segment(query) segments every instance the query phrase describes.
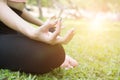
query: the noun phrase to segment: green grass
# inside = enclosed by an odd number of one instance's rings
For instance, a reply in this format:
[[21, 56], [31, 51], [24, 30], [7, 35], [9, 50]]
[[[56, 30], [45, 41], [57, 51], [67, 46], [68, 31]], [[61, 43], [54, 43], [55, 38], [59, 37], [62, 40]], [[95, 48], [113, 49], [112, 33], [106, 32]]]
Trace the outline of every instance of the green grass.
[[40, 80], [120, 80], [120, 23], [118, 22], [111, 22], [113, 21], [106, 22], [102, 25], [103, 29], [99, 31], [97, 30], [89, 30], [90, 26], [89, 28], [90, 24], [85, 20], [63, 20], [65, 21], [63, 24], [68, 27], [64, 29], [62, 34], [64, 35], [65, 32], [72, 27], [73, 27], [76, 29], [76, 33], [74, 37], [71, 42], [68, 45], [64, 45], [65, 50], [67, 54], [68, 54], [77, 60], [79, 64], [79, 66], [75, 68], [69, 70], [61, 69], [57, 69], [49, 73], [42, 75], [34, 75], [16, 72], [12, 72], [8, 70], [0, 70], [0, 80]]

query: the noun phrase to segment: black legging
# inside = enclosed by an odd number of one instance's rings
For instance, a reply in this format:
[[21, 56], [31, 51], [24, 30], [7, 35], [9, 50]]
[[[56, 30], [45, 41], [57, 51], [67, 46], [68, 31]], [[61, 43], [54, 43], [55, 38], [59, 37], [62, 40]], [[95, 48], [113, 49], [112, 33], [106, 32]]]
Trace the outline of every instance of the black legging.
[[51, 70], [56, 68], [60, 66], [63, 63], [65, 56], [63, 47], [60, 45], [53, 45], [55, 46], [50, 45], [40, 42], [35, 41], [25, 37], [21, 35], [12, 34], [10, 35], [0, 35], [0, 68], [5, 69], [15, 70], [15, 71], [17, 70], [22, 71], [27, 73], [31, 73], [35, 74], [44, 73], [51, 71]]
[[[19, 71], [29, 73], [36, 74], [40, 74], [48, 72], [60, 66], [64, 61], [65, 57], [65, 53], [63, 47], [60, 45], [51, 45], [36, 41], [30, 39], [25, 36], [21, 35], [22, 34], [17, 34], [17, 32], [13, 31], [7, 27], [2, 23], [0, 21], [0, 69], [9, 69], [15, 71]], [[4, 32], [4, 30], [5, 27], [6, 29], [8, 31]]]

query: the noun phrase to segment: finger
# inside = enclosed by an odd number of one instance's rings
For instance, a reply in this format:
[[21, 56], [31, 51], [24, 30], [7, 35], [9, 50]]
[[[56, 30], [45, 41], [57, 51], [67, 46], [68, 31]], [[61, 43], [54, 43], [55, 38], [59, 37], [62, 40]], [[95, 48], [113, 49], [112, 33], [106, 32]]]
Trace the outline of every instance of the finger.
[[62, 21], [62, 18], [60, 18], [56, 19], [56, 16], [53, 16], [49, 18], [48, 21], [50, 22], [51, 20], [51, 25], [54, 26], [57, 24], [58, 20]]
[[56, 19], [57, 17], [54, 15], [53, 14], [50, 18], [52, 19]]
[[56, 28], [51, 37], [52, 40], [56, 39], [56, 37], [60, 34], [61, 28], [61, 19], [59, 19], [57, 24], [56, 27]]
[[67, 44], [73, 37], [75, 33], [75, 30], [73, 29], [71, 29], [65, 36], [61, 41], [62, 42], [58, 42], [60, 43]]
[[53, 20], [53, 17], [50, 17], [45, 23], [45, 25], [54, 26], [57, 24], [58, 20], [57, 19]]
[[49, 19], [39, 28], [43, 28], [41, 29], [44, 30], [51, 28], [49, 27], [55, 27], [56, 23], [57, 25], [58, 20], [56, 20], [53, 22], [51, 22], [51, 19]]

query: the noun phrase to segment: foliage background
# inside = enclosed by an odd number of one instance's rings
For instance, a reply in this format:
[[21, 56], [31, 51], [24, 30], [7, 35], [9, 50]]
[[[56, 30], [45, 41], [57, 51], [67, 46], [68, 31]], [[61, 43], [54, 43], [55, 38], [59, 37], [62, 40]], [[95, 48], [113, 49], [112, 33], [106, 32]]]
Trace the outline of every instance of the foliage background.
[[[41, 1], [41, 5], [44, 7], [53, 7], [53, 5], [57, 3], [54, 2], [56, 2], [62, 5], [67, 7], [71, 6], [80, 8], [84, 9], [95, 10], [99, 11], [97, 10], [107, 10], [105, 9], [112, 11], [120, 11], [120, 7], [119, 9], [120, 5], [120, 0], [73, 0], [75, 1], [71, 0], [40, 0], [39, 1]], [[36, 1], [38, 0], [32, 0], [28, 0], [28, 4], [37, 5]]]

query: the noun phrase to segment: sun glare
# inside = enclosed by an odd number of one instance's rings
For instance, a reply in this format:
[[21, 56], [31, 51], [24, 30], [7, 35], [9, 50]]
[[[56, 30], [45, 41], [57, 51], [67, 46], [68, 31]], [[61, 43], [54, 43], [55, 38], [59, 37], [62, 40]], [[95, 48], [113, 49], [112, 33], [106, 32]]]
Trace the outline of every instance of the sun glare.
[[89, 30], [94, 31], [102, 31], [103, 29], [103, 20], [102, 16], [97, 16], [92, 20], [91, 20], [89, 28]]

